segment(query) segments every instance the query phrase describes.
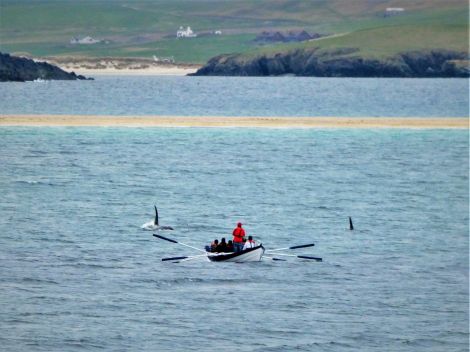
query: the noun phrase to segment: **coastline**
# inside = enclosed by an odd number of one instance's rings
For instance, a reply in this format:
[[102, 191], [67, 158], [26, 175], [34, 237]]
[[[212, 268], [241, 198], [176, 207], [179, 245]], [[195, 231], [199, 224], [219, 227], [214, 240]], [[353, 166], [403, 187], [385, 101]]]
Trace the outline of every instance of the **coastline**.
[[74, 72], [75, 74], [87, 76], [99, 75], [154, 76], [176, 75], [181, 76], [195, 73], [201, 66], [193, 64], [181, 64], [169, 62], [161, 62], [146, 58], [114, 58], [110, 57], [106, 58], [64, 57], [46, 57], [42, 58], [35, 58], [36, 61], [45, 61], [58, 67], [67, 72]]
[[401, 129], [469, 129], [469, 118], [434, 118], [414, 117], [410, 118], [396, 117], [273, 117], [258, 117], [188, 116], [112, 116], [90, 115], [15, 115], [5, 114], [0, 116], [0, 127], [166, 127], [199, 127], [208, 128], [212, 127], [221, 128], [305, 128], [333, 129], [338, 128], [378, 129], [382, 128]]
[[339, 48], [324, 50], [306, 47], [295, 50], [284, 50], [273, 52], [258, 51], [254, 53], [224, 54], [212, 58], [192, 76], [280, 76], [288, 74], [296, 76], [314, 77], [385, 78], [470, 78], [468, 53], [442, 49], [418, 50], [407, 51], [380, 58], [360, 54], [359, 48]]
[[184, 76], [195, 73], [197, 70], [197, 68], [192, 68], [176, 66], [156, 66], [149, 68], [136, 68], [138, 69], [126, 68], [121, 69], [113, 68], [103, 68], [99, 69], [87, 68], [78, 68], [61, 65], [60, 64], [60, 68], [67, 72], [75, 72], [75, 74], [89, 77], [98, 76], [168, 76]]

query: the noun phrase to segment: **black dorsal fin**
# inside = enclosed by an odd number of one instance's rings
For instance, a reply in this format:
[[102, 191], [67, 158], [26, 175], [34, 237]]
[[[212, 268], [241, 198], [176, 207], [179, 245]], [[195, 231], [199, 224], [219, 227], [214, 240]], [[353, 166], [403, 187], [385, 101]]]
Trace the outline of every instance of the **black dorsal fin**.
[[349, 228], [350, 230], [354, 230], [354, 228], [351, 217], [349, 217]]
[[158, 211], [156, 206], [154, 204], [155, 212], [155, 217], [154, 224], [158, 226], [159, 226]]

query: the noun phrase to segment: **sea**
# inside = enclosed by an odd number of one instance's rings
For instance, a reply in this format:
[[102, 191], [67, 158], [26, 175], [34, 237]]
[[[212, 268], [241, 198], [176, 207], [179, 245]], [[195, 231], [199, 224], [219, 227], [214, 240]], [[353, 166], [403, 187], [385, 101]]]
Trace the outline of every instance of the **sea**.
[[[0, 349], [4, 351], [364, 351], [469, 351], [469, 129], [310, 129], [222, 128], [19, 127], [0, 127]], [[468, 79], [368, 79], [173, 77], [96, 77], [95, 81], [0, 83], [0, 114], [32, 114], [226, 116], [468, 117], [469, 113]], [[213, 263], [200, 256], [176, 263], [161, 258], [200, 255], [204, 246], [217, 238], [231, 239], [231, 232], [240, 220], [246, 231], [269, 250], [313, 243], [314, 247], [276, 252], [260, 263]], [[154, 218], [154, 204], [158, 207], [161, 224], [175, 229], [158, 233], [179, 243], [160, 240], [140, 226]], [[322, 262], [299, 258], [298, 254], [323, 258]], [[351, 216], [355, 230], [348, 229]]]

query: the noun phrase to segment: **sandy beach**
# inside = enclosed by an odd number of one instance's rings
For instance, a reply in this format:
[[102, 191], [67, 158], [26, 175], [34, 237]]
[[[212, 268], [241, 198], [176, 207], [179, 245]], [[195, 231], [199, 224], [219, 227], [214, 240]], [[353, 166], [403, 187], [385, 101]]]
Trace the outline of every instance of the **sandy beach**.
[[122, 75], [129, 76], [184, 76], [196, 72], [198, 68], [192, 67], [170, 66], [155, 66], [147, 68], [135, 68], [137, 69], [127, 68], [119, 69], [110, 67], [99, 69], [85, 68], [81, 67], [63, 66], [62, 64], [61, 68], [68, 72], [75, 72], [76, 74], [83, 75], [88, 77], [99, 76], [118, 76]]
[[186, 64], [181, 64], [169, 62], [158, 62], [153, 59], [145, 58], [96, 58], [74, 57], [46, 57], [44, 58], [35, 58], [36, 61], [45, 61], [57, 66], [66, 71], [90, 77], [102, 75], [118, 75], [147, 76], [157, 76], [174, 75], [183, 76], [197, 71], [202, 65]]
[[426, 129], [469, 129], [469, 118], [399, 118], [357, 117], [353, 118], [347, 117], [215, 117], [171, 116], [109, 116], [87, 115], [0, 115], [0, 126], [28, 126], [32, 127], [63, 126], [90, 127], [219, 127], [236, 127], [247, 128], [251, 127], [266, 128], [403, 128]]

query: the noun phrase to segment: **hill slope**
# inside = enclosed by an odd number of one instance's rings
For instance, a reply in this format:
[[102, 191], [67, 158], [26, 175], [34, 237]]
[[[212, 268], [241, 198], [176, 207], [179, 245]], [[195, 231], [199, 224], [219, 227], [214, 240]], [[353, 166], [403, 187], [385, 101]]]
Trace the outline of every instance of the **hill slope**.
[[[256, 1], [240, 0], [136, 0], [132, 1], [118, 0], [111, 1], [103, 0], [80, 2], [69, 0], [2, 0], [0, 4], [0, 50], [40, 56], [141, 57], [173, 57], [177, 62], [192, 63], [203, 63], [213, 56], [225, 53], [242, 52], [249, 56], [254, 56], [303, 48], [318, 48], [331, 49], [343, 47], [354, 47], [359, 49], [362, 55], [390, 56], [405, 50], [442, 48], [450, 50], [464, 51], [468, 42], [468, 4], [466, 0], [356, 0], [352, 1], [336, 0], [260, 0]], [[312, 42], [284, 45], [263, 45], [252, 40], [263, 30], [287, 31], [293, 29], [304, 29], [308, 31], [339, 36]], [[179, 26], [189, 26], [201, 35], [197, 38], [175, 39], [175, 33]], [[69, 43], [71, 38], [86, 35], [107, 41], [91, 45], [73, 45]], [[384, 18], [385, 8], [398, 6], [405, 7], [404, 14]], [[222, 36], [212, 35], [213, 30], [222, 30]]]

